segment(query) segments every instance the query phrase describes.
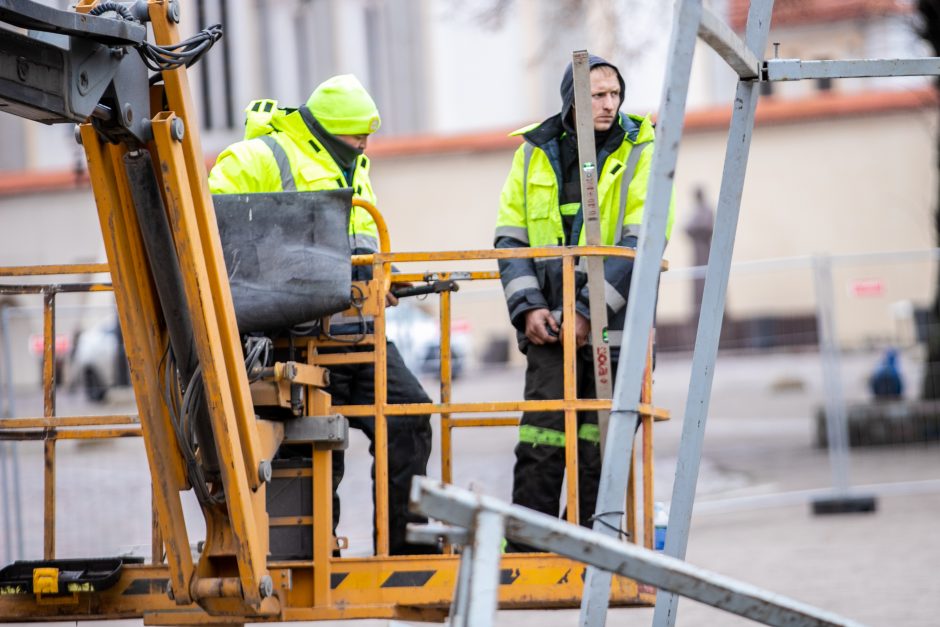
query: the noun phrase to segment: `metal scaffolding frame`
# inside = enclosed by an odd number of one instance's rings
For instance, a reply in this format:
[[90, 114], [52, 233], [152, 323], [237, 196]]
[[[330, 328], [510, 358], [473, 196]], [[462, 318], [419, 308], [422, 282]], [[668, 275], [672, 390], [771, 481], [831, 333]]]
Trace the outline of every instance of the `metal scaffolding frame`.
[[657, 586], [662, 591], [669, 591], [768, 625], [784, 626], [801, 625], [811, 627], [862, 627], [858, 623], [785, 597], [689, 564], [681, 560], [579, 527], [545, 514], [431, 479], [424, 477], [415, 479], [410, 498], [425, 514], [458, 526], [448, 529], [437, 525], [410, 531], [410, 541], [428, 541], [443, 537], [453, 543], [463, 545], [458, 581], [450, 612], [450, 627], [485, 627], [492, 624], [496, 610], [501, 540], [503, 536], [548, 550], [595, 567]]
[[[669, 207], [697, 36], [710, 45], [739, 76], [735, 96], [695, 345], [664, 556], [616, 540], [617, 530], [597, 521], [592, 532], [538, 514], [424, 480], [416, 480], [412, 497], [423, 513], [470, 530], [465, 547], [453, 610], [454, 625], [490, 625], [495, 612], [500, 534], [589, 563], [586, 573], [580, 620], [581, 627], [602, 627], [606, 622], [612, 571], [660, 587], [652, 623], [657, 627], [671, 627], [675, 624], [679, 594], [769, 624], [848, 625], [852, 622], [682, 563], [687, 545], [729, 275], [747, 163], [761, 81], [771, 81], [878, 76], [940, 75], [939, 58], [809, 61], [794, 59], [764, 59], [774, 0], [752, 0], [743, 39], [698, 0], [676, 0], [646, 206], [628, 302], [623, 343], [603, 458], [596, 517], [622, 510], [639, 415], [638, 410], [648, 334], [652, 324]], [[835, 476], [844, 477], [848, 470], [834, 467]], [[845, 455], [833, 455], [834, 465], [843, 463]], [[844, 421], [831, 425], [831, 430], [845, 429]], [[845, 438], [830, 437], [830, 442], [844, 443]]]

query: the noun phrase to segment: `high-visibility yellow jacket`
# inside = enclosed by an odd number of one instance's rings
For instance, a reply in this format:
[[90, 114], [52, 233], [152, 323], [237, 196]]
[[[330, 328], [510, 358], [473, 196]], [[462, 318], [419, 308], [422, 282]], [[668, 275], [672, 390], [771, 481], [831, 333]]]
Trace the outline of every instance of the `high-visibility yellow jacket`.
[[[245, 139], [228, 147], [220, 154], [208, 177], [211, 193], [246, 193], [292, 191], [315, 191], [351, 187], [355, 195], [373, 204], [377, 202], [369, 177], [369, 158], [359, 154], [349, 180], [311, 129], [315, 122], [307, 106], [296, 109], [278, 108], [275, 100], [259, 100], [251, 103], [246, 110], [247, 117]], [[369, 212], [359, 207], [352, 207], [349, 228], [350, 247], [355, 255], [378, 251], [378, 230]]]
[[[515, 131], [512, 135], [521, 135], [526, 141], [515, 153], [511, 170], [502, 190], [494, 242], [497, 248], [555, 246], [564, 245], [566, 239], [559, 195], [559, 178], [561, 169], [557, 137], [546, 138], [538, 129], [552, 120]], [[625, 130], [623, 142], [603, 161], [603, 168], [597, 178], [597, 188], [602, 244], [635, 247], [644, 212], [653, 150], [654, 130], [650, 117], [620, 114], [618, 122]], [[500, 261], [500, 272], [511, 320], [519, 332], [520, 348], [525, 349], [525, 313], [531, 309], [548, 308], [560, 319], [562, 306], [561, 259], [549, 259], [509, 259]], [[632, 265], [631, 259], [610, 257], [605, 262], [605, 290], [608, 308], [608, 325], [611, 346], [620, 346]], [[585, 275], [579, 272], [576, 278], [578, 312], [589, 318], [588, 294]], [[674, 197], [669, 210], [666, 237], [670, 236], [674, 220]], [[582, 225], [577, 244], [585, 245], [585, 232]]]

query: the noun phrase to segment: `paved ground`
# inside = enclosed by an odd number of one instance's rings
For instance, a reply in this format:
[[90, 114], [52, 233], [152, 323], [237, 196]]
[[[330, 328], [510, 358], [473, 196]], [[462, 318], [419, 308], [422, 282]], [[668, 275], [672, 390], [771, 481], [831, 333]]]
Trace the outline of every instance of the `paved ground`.
[[[940, 624], [940, 445], [853, 449], [851, 481], [878, 496], [878, 512], [865, 515], [813, 517], [807, 503], [832, 485], [826, 451], [814, 447], [812, 417], [822, 398], [818, 355], [798, 354], [722, 356], [718, 364], [688, 558], [691, 563], [875, 626], [927, 627]], [[58, 448], [59, 476], [60, 511], [57, 526], [58, 547], [63, 557], [128, 550], [147, 551], [149, 494], [143, 449], [139, 442], [123, 440], [99, 444], [61, 443]], [[456, 434], [455, 483], [508, 499], [513, 441], [512, 429], [479, 429]], [[656, 426], [656, 500], [669, 500], [689, 372], [688, 359], [662, 356], [657, 364], [655, 402], [672, 410], [675, 420]], [[367, 553], [371, 544], [368, 456], [365, 439], [355, 431], [341, 495], [346, 513], [339, 532], [351, 538], [351, 554]], [[41, 553], [41, 446], [27, 443], [18, 445], [23, 481], [27, 557]], [[515, 369], [478, 371], [455, 387], [455, 400], [512, 399], [521, 397], [522, 371]], [[577, 611], [513, 612], [500, 612], [496, 624], [547, 627], [577, 625]], [[679, 626], [745, 625], [746, 621], [686, 600], [680, 605]], [[848, 355], [842, 365], [848, 397], [864, 399], [864, 380], [878, 357], [870, 354]], [[59, 414], [125, 411], [130, 397], [118, 392], [106, 408], [90, 408], [78, 398], [62, 395]], [[651, 609], [612, 610], [607, 624], [629, 627], [651, 624]], [[42, 407], [33, 394], [19, 400], [22, 413]], [[918, 375], [915, 363], [903, 363], [910, 387], [916, 388]], [[190, 517], [192, 538], [200, 534], [199, 512], [193, 506]], [[388, 623], [361, 621], [341, 625], [371, 627]], [[440, 472], [434, 460], [429, 474]]]

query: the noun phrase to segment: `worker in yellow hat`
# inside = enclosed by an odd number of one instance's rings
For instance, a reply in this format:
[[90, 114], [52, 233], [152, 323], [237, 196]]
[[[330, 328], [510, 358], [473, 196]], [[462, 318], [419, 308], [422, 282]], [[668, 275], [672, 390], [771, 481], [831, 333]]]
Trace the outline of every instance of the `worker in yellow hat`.
[[[380, 117], [374, 100], [355, 76], [348, 74], [329, 78], [314, 89], [306, 103], [298, 108], [280, 108], [275, 100], [255, 100], [247, 106], [245, 138], [222, 151], [209, 175], [210, 190], [215, 194], [291, 191], [317, 191], [351, 187], [356, 196], [376, 205], [376, 199], [369, 177], [369, 159], [364, 153], [370, 135], [380, 127]], [[436, 550], [432, 547], [407, 543], [406, 524], [425, 520], [408, 512], [408, 493], [413, 475], [425, 475], [431, 448], [430, 416], [387, 416], [389, 496], [389, 549], [391, 554], [419, 554]], [[366, 363], [330, 367], [330, 392], [334, 405], [374, 404], [374, 365]], [[428, 403], [432, 402], [393, 344], [388, 342], [387, 359], [388, 403]], [[378, 229], [369, 212], [355, 205], [350, 213], [349, 237], [352, 254], [370, 254], [378, 251]], [[335, 450], [333, 460], [334, 532], [341, 509], [335, 492], [344, 472], [343, 450]], [[337, 313], [330, 322], [331, 334], [360, 334], [360, 319], [350, 320]], [[349, 426], [363, 430], [374, 448], [375, 434], [373, 417], [350, 417]], [[371, 279], [371, 267], [353, 266], [353, 280]], [[326, 350], [355, 351], [363, 349], [353, 346]], [[398, 301], [389, 293], [388, 304], [395, 305]]]

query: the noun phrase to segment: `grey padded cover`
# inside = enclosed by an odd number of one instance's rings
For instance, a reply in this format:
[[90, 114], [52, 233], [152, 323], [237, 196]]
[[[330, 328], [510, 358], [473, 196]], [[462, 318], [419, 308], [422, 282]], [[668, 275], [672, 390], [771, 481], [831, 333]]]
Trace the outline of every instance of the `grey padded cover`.
[[213, 195], [213, 199], [228, 276], [230, 281], [239, 332], [281, 330], [344, 310], [351, 305], [351, 252], [348, 237], [352, 190], [348, 188], [315, 192], [291, 192]]

